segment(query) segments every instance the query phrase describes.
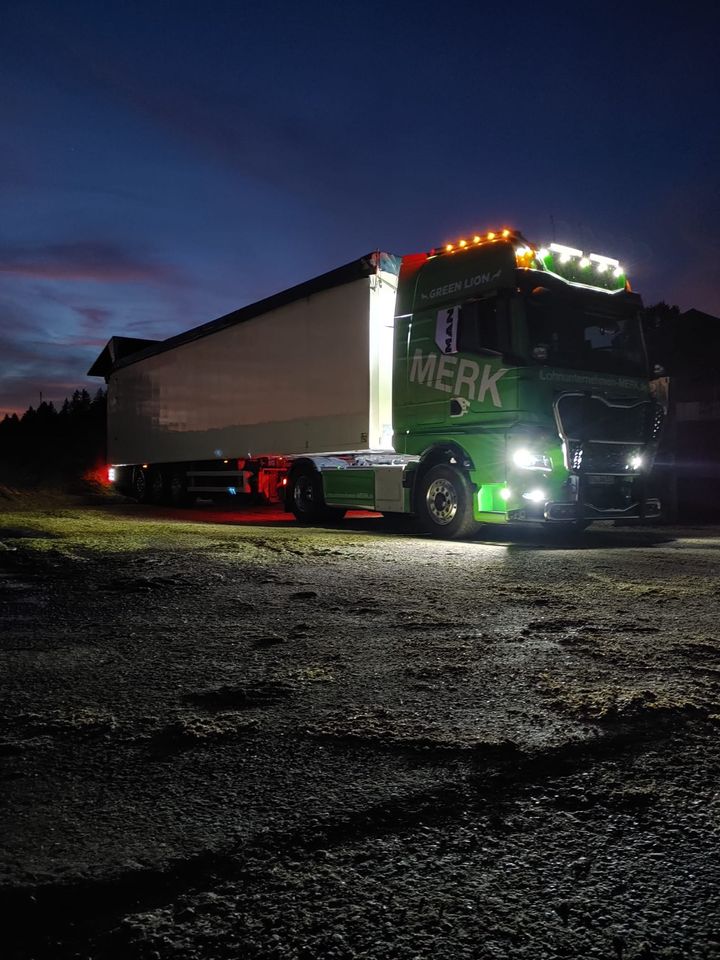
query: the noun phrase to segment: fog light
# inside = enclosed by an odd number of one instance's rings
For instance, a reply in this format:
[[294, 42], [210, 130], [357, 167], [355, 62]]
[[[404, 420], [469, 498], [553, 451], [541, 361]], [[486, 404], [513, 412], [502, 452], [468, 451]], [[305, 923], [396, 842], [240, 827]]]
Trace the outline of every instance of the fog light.
[[502, 500], [507, 501], [511, 498], [512, 494], [510, 489], [506, 487], [500, 490], [499, 494]]
[[546, 499], [546, 495], [545, 491], [539, 488], [535, 488], [526, 492], [522, 495], [524, 499], [534, 503], [538, 503], [543, 501]]
[[639, 470], [643, 465], [643, 459], [641, 455], [636, 455], [631, 457], [628, 463], [629, 469], [634, 470]]

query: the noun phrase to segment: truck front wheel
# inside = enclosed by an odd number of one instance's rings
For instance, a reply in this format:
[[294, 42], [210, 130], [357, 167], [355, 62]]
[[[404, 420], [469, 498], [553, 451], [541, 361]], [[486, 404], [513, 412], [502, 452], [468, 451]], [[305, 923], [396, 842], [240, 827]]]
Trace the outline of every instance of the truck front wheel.
[[416, 511], [423, 530], [434, 537], [452, 539], [468, 536], [477, 530], [479, 525], [473, 518], [471, 486], [466, 474], [449, 464], [439, 464], [429, 469], [419, 480], [416, 498]]

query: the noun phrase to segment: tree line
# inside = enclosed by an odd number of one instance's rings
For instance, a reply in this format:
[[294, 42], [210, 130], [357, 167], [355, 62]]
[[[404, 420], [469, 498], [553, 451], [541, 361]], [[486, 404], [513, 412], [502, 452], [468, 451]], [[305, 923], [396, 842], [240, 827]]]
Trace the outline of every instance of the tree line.
[[105, 463], [106, 433], [106, 391], [101, 388], [92, 397], [86, 389], [75, 390], [71, 398], [66, 398], [59, 409], [51, 402], [41, 402], [37, 408], [30, 406], [20, 417], [16, 414], [6, 415], [0, 422], [0, 482], [28, 485], [43, 485], [82, 477], [93, 471], [99, 471]]

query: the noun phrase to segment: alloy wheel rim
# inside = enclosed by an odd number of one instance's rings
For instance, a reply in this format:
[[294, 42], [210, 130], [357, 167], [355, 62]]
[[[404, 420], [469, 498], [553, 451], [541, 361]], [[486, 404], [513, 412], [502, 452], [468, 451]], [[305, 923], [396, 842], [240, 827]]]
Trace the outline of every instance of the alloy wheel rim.
[[458, 502], [457, 491], [451, 482], [444, 478], [433, 481], [428, 488], [426, 495], [426, 503], [429, 514], [435, 523], [445, 525], [453, 521], [458, 511]]

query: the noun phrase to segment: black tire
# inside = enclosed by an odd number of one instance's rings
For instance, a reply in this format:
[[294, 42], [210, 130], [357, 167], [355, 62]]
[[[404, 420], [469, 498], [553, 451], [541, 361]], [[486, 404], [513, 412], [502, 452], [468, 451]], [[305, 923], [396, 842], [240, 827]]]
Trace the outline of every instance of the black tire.
[[321, 477], [317, 470], [309, 466], [301, 466], [290, 475], [290, 488], [288, 500], [291, 511], [299, 522], [308, 524], [338, 521], [345, 515], [345, 509], [328, 507], [325, 502], [323, 493]]
[[186, 476], [183, 472], [176, 471], [170, 474], [168, 485], [168, 500], [171, 505], [178, 508], [188, 508], [194, 505], [196, 498], [188, 492]]
[[134, 467], [132, 479], [132, 497], [140, 503], [148, 503], [150, 496], [149, 476], [146, 468], [138, 467]]
[[424, 531], [434, 537], [446, 539], [454, 539], [468, 536], [477, 531], [480, 525], [473, 517], [472, 490], [469, 480], [465, 473], [448, 464], [439, 464], [431, 468], [418, 479], [415, 499], [417, 516]]
[[168, 503], [168, 498], [166, 477], [160, 469], [155, 468], [149, 472], [148, 485], [149, 490], [148, 497], [150, 503], [157, 505], [162, 505]]

